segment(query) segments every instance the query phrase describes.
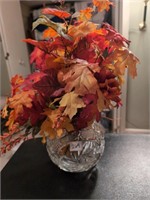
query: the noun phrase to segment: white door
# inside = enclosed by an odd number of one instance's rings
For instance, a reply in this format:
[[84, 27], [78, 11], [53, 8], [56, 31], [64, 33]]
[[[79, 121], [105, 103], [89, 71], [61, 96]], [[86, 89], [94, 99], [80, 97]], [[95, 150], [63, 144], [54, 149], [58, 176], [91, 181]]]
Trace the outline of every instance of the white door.
[[29, 58], [26, 44], [22, 41], [25, 37], [22, 15], [19, 0], [0, 0], [0, 30], [4, 52], [5, 57], [8, 70], [9, 79], [16, 74], [21, 74], [19, 75], [25, 76], [30, 73]]
[[126, 73], [126, 80], [122, 90], [123, 107], [117, 111], [117, 114], [115, 114], [114, 118], [119, 118], [119, 123], [117, 127], [119, 132], [150, 133], [150, 55], [149, 57], [150, 47], [150, 2], [148, 3], [147, 14], [147, 25], [145, 31], [139, 31], [139, 24], [143, 21], [144, 8], [144, 0], [123, 0], [119, 1], [118, 12], [118, 16], [119, 31], [126, 37], [131, 41], [130, 50], [140, 59], [140, 63], [137, 67], [138, 76], [133, 81]]

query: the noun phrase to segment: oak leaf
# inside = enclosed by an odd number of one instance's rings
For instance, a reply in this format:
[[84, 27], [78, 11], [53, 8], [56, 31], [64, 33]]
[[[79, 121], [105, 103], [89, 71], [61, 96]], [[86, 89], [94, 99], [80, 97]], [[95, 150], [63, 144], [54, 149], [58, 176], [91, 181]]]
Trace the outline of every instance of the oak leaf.
[[78, 95], [79, 94], [77, 94], [73, 92], [68, 92], [70, 93], [67, 93], [63, 96], [61, 101], [60, 102], [60, 107], [65, 107], [65, 109], [63, 113], [64, 115], [68, 115], [71, 120], [76, 113], [77, 113], [77, 109], [80, 108], [86, 107], [85, 106], [85, 105], [83, 101]]
[[17, 116], [18, 114], [23, 112], [23, 106], [28, 107], [26, 108], [30, 108], [32, 107], [32, 103], [34, 95], [35, 95], [35, 91], [34, 90], [31, 90], [27, 91], [22, 91], [21, 93], [17, 94], [10, 98], [9, 97], [8, 103], [9, 101], [9, 107], [13, 109], [15, 109], [15, 112]]
[[108, 11], [110, 9], [110, 5], [113, 5], [113, 3], [108, 0], [93, 0], [93, 4], [97, 7], [99, 12], [102, 12], [104, 10]]
[[134, 56], [132, 52], [125, 48], [123, 48], [119, 50], [117, 49], [108, 57], [107, 58], [105, 62], [106, 62], [106, 66], [110, 64], [110, 68], [114, 71], [115, 75], [123, 75], [125, 74], [125, 70], [128, 66], [129, 72], [129, 73], [132, 77], [133, 79], [136, 75], [137, 76], [136, 64], [139, 62], [138, 58], [135, 56]]
[[99, 112], [101, 112], [105, 109], [107, 104], [106, 103], [107, 100], [106, 100], [104, 96], [100, 90], [97, 90], [97, 97], [98, 95], [97, 103], [97, 107]]
[[1, 114], [2, 118], [6, 118], [8, 115], [8, 109], [7, 111], [8, 106], [7, 103], [3, 108], [1, 112]]
[[62, 116], [62, 113], [63, 109], [59, 109], [61, 108], [53, 110], [49, 108], [48, 110], [47, 108], [43, 114], [47, 115], [48, 118], [51, 123], [52, 128], [55, 130], [57, 136], [60, 137], [63, 133], [65, 128], [68, 132], [70, 132], [74, 130], [73, 124], [72, 126], [70, 119], [66, 116]]
[[98, 88], [99, 88], [96, 78], [94, 76], [92, 71], [88, 65], [76, 64], [70, 68], [69, 72], [64, 75], [64, 81], [66, 82], [66, 86], [65, 88], [66, 92], [69, 92], [73, 90], [71, 89], [74, 89], [76, 93], [81, 95], [83, 96], [88, 93], [90, 93], [95, 94]]
[[17, 116], [15, 110], [12, 110], [9, 115], [8, 121], [7, 121], [5, 125], [9, 127], [9, 130], [11, 130], [11, 128], [12, 128], [14, 123]]
[[111, 48], [120, 48], [127, 45], [129, 46], [130, 42], [129, 40], [128, 40], [115, 30], [114, 27], [107, 23], [103, 23], [102, 25], [103, 29], [105, 29], [106, 32], [107, 30], [107, 35], [106, 33], [105, 37], [109, 42], [110, 40], [110, 42], [112, 46]]
[[68, 35], [70, 35], [74, 40], [74, 44], [78, 43], [78, 41], [89, 33], [90, 33], [96, 30], [96, 29], [98, 25], [91, 22], [85, 21], [81, 23], [79, 23], [79, 24], [75, 26], [74, 24], [74, 26], [70, 26], [68, 30]]
[[16, 75], [13, 77], [12, 76], [11, 82], [11, 86], [12, 86], [11, 90], [11, 94], [12, 96], [19, 92], [21, 92], [22, 89], [21, 88], [22, 83], [24, 82], [24, 78], [22, 76]]
[[91, 19], [93, 10], [91, 7], [87, 7], [86, 9], [82, 10], [80, 10], [80, 15], [78, 16], [78, 20], [81, 21], [87, 21]]

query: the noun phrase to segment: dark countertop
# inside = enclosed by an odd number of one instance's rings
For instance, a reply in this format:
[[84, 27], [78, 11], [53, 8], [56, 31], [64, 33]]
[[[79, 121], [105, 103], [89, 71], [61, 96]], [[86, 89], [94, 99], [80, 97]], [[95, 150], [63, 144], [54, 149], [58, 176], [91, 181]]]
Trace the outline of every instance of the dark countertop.
[[55, 166], [49, 159], [45, 146], [41, 143], [41, 139], [35, 139], [29, 140], [23, 143], [1, 172], [1, 198], [4, 199], [90, 199], [113, 200], [150, 200], [150, 135], [142, 134], [106, 134], [105, 137], [106, 144], [104, 153], [96, 168], [91, 175], [86, 173], [75, 174], [64, 172]]

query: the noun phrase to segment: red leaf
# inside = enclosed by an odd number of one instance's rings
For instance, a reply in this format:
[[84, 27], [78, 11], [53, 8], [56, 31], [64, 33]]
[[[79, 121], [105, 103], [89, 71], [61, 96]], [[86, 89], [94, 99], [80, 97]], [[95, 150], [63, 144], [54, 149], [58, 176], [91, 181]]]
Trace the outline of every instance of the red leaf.
[[42, 14], [44, 14], [53, 15], [63, 19], [63, 18], [67, 18], [71, 16], [71, 14], [65, 11], [60, 10], [51, 8], [46, 8], [42, 10]]
[[82, 109], [82, 110], [77, 120], [77, 128], [79, 129], [87, 127], [89, 122], [90, 122], [94, 119], [96, 119], [98, 122], [100, 119], [100, 114], [97, 107], [97, 96], [92, 94], [87, 94], [83, 99], [83, 100], [86, 105], [86, 107]]
[[120, 46], [125, 46], [124, 44], [125, 42], [128, 46], [130, 43], [130, 41], [128, 40], [115, 30], [112, 26], [107, 23], [103, 23], [102, 27], [106, 29], [108, 32], [107, 36], [106, 34], [106, 39], [113, 42], [113, 44], [117, 45], [117, 47]]
[[28, 90], [33, 89], [33, 85], [37, 82], [41, 80], [41, 78], [42, 78], [47, 75], [43, 72], [35, 72], [33, 73], [29, 75], [28, 75], [23, 84], [23, 90]]
[[29, 39], [24, 39], [23, 41], [33, 45], [37, 47], [41, 50], [45, 52], [45, 53], [49, 53], [54, 50], [54, 46], [50, 44], [52, 44], [52, 42], [50, 41], [38, 41], [28, 38]]
[[46, 76], [43, 76], [39, 81], [34, 84], [33, 83], [33, 88], [35, 89], [46, 98], [48, 98], [49, 99], [53, 92], [59, 88], [60, 86], [59, 82], [58, 84], [57, 75], [57, 71], [53, 69], [51, 69], [43, 71], [46, 73]]
[[78, 45], [74, 51], [73, 50], [73, 55], [76, 59], [77, 58], [83, 59], [91, 63], [100, 62], [101, 62], [102, 58], [103, 57], [101, 57], [105, 49], [109, 46], [109, 42], [105, 39], [105, 37], [100, 35], [97, 33], [91, 33], [89, 34], [79, 41]]

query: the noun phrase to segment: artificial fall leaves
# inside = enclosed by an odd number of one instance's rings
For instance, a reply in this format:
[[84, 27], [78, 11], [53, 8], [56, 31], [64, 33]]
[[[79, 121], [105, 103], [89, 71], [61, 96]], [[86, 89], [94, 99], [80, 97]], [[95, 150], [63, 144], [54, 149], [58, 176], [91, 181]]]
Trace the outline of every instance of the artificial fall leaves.
[[43, 36], [47, 40], [39, 41], [31, 39], [25, 39], [24, 41], [34, 46], [34, 49], [30, 56], [30, 63], [34, 65], [36, 71], [25, 78], [21, 76], [17, 75], [13, 77], [11, 83], [12, 89], [11, 96], [7, 100], [6, 105], [2, 111], [2, 117], [7, 119], [5, 126], [8, 127], [8, 133], [1, 136], [4, 145], [9, 148], [14, 145], [8, 145], [12, 135], [22, 128], [26, 129], [25, 134], [20, 136], [17, 141], [29, 134], [31, 129], [35, 134], [40, 130], [44, 142], [46, 137], [54, 138], [62, 136], [65, 130], [70, 133], [85, 127], [94, 120], [100, 121], [100, 113], [106, 108], [110, 109], [121, 105], [121, 86], [126, 68], [129, 68], [129, 73], [133, 78], [137, 75], [136, 66], [138, 62], [138, 58], [128, 49], [129, 41], [116, 31], [113, 27], [106, 23], [103, 24], [101, 28], [96, 28], [99, 26], [90, 21], [93, 12], [97, 8], [98, 11], [108, 10], [112, 3], [108, 0], [93, 0], [93, 7], [88, 7], [78, 13], [72, 15], [69, 13], [60, 9], [46, 8], [42, 10], [42, 14], [57, 16], [62, 19], [65, 23], [57, 23], [53, 22], [47, 17], [43, 15], [33, 23], [33, 30], [40, 24], [44, 24], [48, 27]]

